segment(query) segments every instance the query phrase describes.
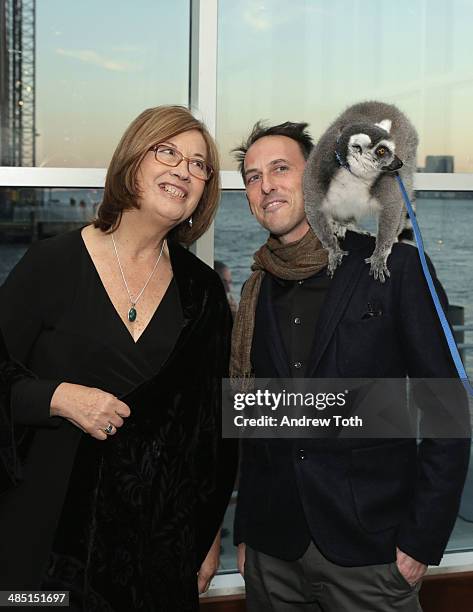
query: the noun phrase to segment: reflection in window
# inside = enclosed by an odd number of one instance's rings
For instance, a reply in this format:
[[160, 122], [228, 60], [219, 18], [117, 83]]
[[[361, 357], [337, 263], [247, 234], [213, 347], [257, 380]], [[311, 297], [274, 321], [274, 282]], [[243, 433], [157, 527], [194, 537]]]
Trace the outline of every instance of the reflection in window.
[[97, 206], [102, 201], [102, 189], [25, 188], [21, 188], [0, 188], [0, 284], [2, 284], [11, 269], [26, 251], [30, 243], [36, 240], [46, 238], [78, 228], [88, 224], [94, 218]]
[[417, 127], [420, 138], [418, 165], [430, 172], [473, 171], [473, 158], [466, 134], [473, 133], [473, 72], [470, 60], [473, 54], [473, 39], [469, 30], [473, 19], [473, 3], [460, 0], [445, 2], [428, 2], [424, 0], [400, 0], [393, 3], [374, 0], [292, 0], [289, 11], [283, 0], [265, 3], [243, 0], [239, 2], [221, 2], [219, 7], [218, 84], [218, 141], [224, 157], [224, 169], [236, 168], [228, 151], [244, 138], [255, 121], [267, 118], [273, 125], [287, 120], [308, 122], [316, 140], [344, 108], [355, 102], [376, 99], [399, 105]]

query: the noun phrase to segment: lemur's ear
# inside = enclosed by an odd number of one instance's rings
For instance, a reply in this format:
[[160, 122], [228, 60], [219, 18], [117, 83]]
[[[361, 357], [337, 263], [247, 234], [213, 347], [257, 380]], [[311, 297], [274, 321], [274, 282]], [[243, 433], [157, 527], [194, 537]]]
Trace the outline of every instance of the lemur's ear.
[[392, 122], [390, 119], [386, 119], [374, 124], [377, 126], [389, 133], [390, 133]]

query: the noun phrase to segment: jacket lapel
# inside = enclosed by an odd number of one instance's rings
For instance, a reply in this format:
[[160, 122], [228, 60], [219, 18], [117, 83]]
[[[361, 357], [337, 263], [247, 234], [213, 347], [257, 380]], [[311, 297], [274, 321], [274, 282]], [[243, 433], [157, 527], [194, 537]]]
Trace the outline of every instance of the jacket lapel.
[[[345, 311], [356, 285], [360, 275], [363, 270], [368, 274], [368, 267], [363, 257], [348, 255], [342, 260], [342, 264], [337, 270], [331, 283], [317, 323], [312, 353], [311, 364], [307, 373], [307, 377], [314, 377], [320, 362], [341, 318]], [[353, 245], [346, 241], [344, 246], [350, 251], [357, 250], [356, 239]]]
[[194, 281], [198, 280], [192, 272], [190, 258], [192, 256], [185, 248], [178, 244], [170, 241], [169, 246], [170, 259], [174, 277], [178, 286], [179, 295], [186, 324], [196, 317], [201, 308], [202, 298], [202, 286]]

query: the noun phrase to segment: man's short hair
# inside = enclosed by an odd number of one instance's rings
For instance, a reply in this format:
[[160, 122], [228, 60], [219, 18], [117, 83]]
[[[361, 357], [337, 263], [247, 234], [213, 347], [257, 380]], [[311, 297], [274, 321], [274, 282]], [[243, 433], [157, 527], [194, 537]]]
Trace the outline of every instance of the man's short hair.
[[308, 123], [298, 123], [288, 121], [275, 126], [268, 126], [262, 121], [258, 121], [254, 126], [248, 138], [231, 151], [238, 163], [238, 168], [245, 183], [244, 168], [244, 161], [249, 148], [259, 139], [268, 136], [285, 136], [294, 140], [297, 142], [305, 159], [307, 159], [314, 145], [313, 139], [307, 129]]

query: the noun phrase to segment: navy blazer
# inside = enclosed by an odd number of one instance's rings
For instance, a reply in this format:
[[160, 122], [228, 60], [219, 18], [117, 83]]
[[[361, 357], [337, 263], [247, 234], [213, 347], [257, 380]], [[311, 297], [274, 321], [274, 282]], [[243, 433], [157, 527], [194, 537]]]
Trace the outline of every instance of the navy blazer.
[[[329, 560], [341, 565], [354, 566], [392, 562], [396, 557], [396, 546], [414, 558], [427, 564], [439, 564], [456, 519], [470, 454], [470, 439], [423, 439], [418, 446], [415, 439], [377, 439], [243, 440], [239, 492], [235, 522], [235, 543], [244, 542], [260, 551], [283, 559], [294, 560], [302, 556], [311, 538]], [[374, 249], [374, 238], [349, 232], [343, 246], [350, 253], [335, 274], [318, 320], [308, 376], [315, 378], [451, 378], [457, 375], [422, 272], [416, 247], [404, 243], [395, 244], [388, 261], [391, 277], [383, 284], [371, 277], [365, 260]], [[281, 358], [282, 342], [275, 334], [270, 296], [263, 284], [257, 308], [253, 351], [259, 351], [258, 362], [266, 361], [269, 366], [265, 376], [290, 378], [289, 369]], [[432, 269], [439, 295], [446, 308], [448, 300]], [[377, 316], [363, 317], [374, 304]], [[465, 412], [468, 404], [465, 400], [458, 410]]]

